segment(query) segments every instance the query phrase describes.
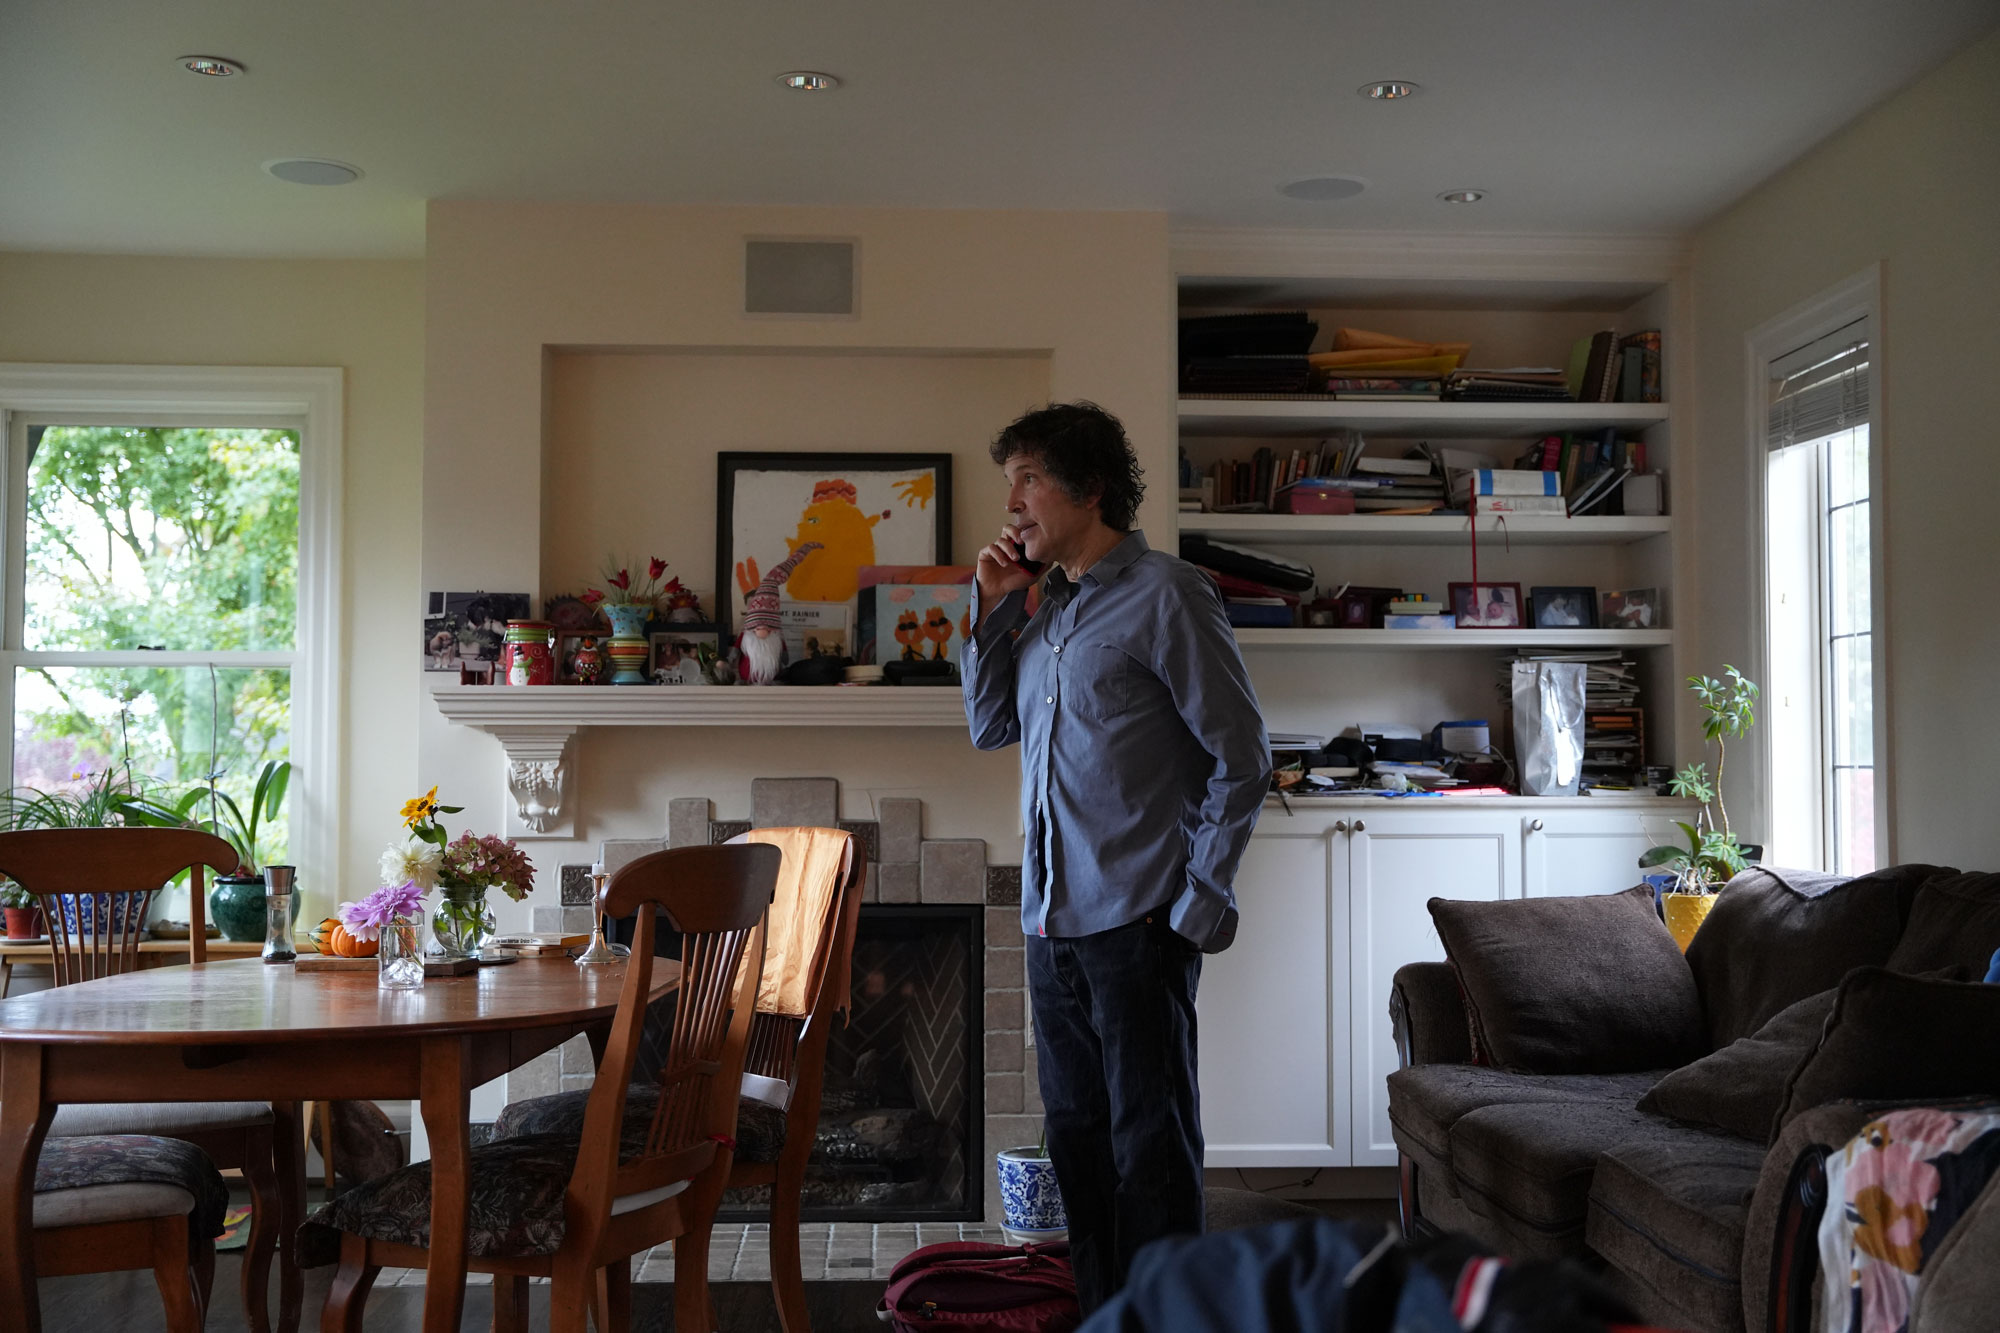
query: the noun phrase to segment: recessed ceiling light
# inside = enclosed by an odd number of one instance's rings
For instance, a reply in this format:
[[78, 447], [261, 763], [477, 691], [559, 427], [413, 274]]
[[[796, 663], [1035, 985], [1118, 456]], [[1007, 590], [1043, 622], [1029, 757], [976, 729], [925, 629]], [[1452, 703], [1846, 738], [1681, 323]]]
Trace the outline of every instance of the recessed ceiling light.
[[837, 76], [823, 72], [799, 70], [784, 73], [778, 76], [778, 81], [787, 88], [799, 91], [816, 92], [837, 90], [841, 85], [841, 81]]
[[1355, 178], [1332, 176], [1296, 180], [1280, 186], [1279, 192], [1291, 198], [1319, 202], [1340, 200], [1359, 195], [1366, 187], [1366, 182]]
[[189, 55], [178, 58], [178, 63], [192, 73], [212, 77], [230, 77], [244, 72], [244, 67], [239, 63], [222, 57], [203, 55]]
[[300, 185], [329, 186], [351, 183], [362, 175], [360, 169], [345, 163], [327, 159], [298, 158], [277, 160], [263, 163], [263, 169], [279, 180]]
[[1461, 204], [1476, 203], [1485, 197], [1485, 191], [1472, 189], [1442, 192], [1436, 197], [1446, 202]]
[[1421, 86], [1405, 80], [1387, 80], [1364, 85], [1357, 90], [1360, 95], [1375, 100], [1397, 100], [1417, 95], [1421, 90]]

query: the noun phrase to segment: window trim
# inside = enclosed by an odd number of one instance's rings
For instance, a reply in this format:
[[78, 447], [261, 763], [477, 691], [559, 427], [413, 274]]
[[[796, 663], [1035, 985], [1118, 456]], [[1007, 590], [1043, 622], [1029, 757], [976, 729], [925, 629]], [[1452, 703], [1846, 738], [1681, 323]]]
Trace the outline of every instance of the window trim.
[[[1870, 347], [1868, 422], [1869, 431], [1871, 654], [1873, 680], [1874, 824], [1877, 864], [1896, 865], [1894, 756], [1890, 747], [1892, 697], [1887, 634], [1889, 544], [1886, 529], [1888, 502], [1884, 468], [1888, 447], [1883, 422], [1888, 352], [1881, 314], [1881, 266], [1875, 263], [1748, 332], [1744, 342], [1742, 404], [1744, 412], [1743, 459], [1748, 545], [1746, 614], [1757, 681], [1769, 681], [1768, 619], [1765, 597], [1769, 552], [1767, 537], [1768, 405], [1765, 387], [1770, 364], [1796, 348], [1857, 320], [1866, 320]], [[1762, 728], [1756, 752], [1761, 771], [1756, 788], [1757, 825], [1768, 839], [1769, 804], [1762, 795], [1784, 770], [1783, 761], [1772, 752], [1770, 728]]]
[[[287, 803], [293, 814], [291, 856], [306, 887], [336, 885], [339, 873], [338, 794], [340, 790], [342, 715], [338, 662], [343, 514], [344, 372], [336, 367], [270, 367], [55, 365], [0, 363], [0, 539], [0, 564], [16, 540], [12, 448], [16, 415], [93, 414], [227, 418], [290, 417], [300, 432], [299, 552], [296, 656], [292, 679], [291, 749], [294, 774]], [[162, 664], [171, 654], [145, 654], [149, 663]], [[11, 587], [11, 570], [5, 570], [0, 595]]]

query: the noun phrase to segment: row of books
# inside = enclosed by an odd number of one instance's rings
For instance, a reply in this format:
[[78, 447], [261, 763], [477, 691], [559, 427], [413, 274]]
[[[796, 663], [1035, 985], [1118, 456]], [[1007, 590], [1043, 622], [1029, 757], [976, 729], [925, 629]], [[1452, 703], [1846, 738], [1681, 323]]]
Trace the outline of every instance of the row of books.
[[1661, 401], [1661, 333], [1655, 328], [1621, 336], [1609, 328], [1574, 343], [1566, 373], [1567, 387], [1575, 401], [1606, 403], [1656, 403]]

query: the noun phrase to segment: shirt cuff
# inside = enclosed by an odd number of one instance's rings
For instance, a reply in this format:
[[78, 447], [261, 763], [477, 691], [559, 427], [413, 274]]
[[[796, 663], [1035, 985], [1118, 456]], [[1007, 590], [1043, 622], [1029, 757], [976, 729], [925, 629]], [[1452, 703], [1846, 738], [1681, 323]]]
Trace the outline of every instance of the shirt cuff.
[[1027, 596], [1027, 589], [1019, 589], [1006, 595], [992, 610], [990, 615], [983, 613], [980, 590], [975, 582], [972, 595], [971, 612], [974, 625], [973, 637], [969, 647], [979, 650], [989, 649], [1003, 636], [1011, 633], [1022, 620]]

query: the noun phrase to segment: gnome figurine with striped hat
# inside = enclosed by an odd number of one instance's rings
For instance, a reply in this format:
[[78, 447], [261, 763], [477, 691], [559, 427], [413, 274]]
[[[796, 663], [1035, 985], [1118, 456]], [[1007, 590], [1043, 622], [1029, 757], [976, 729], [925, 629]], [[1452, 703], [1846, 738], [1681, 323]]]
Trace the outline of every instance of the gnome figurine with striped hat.
[[811, 552], [821, 549], [822, 542], [804, 542], [784, 560], [764, 574], [756, 590], [746, 596], [741, 633], [738, 640], [740, 676], [748, 684], [765, 685], [774, 682], [785, 663], [785, 651], [779, 617], [780, 589], [800, 562]]

